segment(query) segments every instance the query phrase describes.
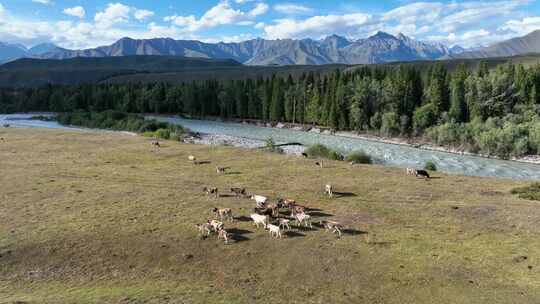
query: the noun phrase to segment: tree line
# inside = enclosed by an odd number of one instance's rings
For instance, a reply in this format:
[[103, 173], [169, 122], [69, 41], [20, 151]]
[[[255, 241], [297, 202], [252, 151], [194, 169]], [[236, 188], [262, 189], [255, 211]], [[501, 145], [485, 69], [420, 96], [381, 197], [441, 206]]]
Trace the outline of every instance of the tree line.
[[505, 157], [538, 154], [540, 150], [540, 124], [539, 111], [540, 65], [527, 67], [509, 62], [489, 70], [485, 62], [480, 62], [475, 69], [467, 69], [463, 64], [450, 72], [442, 63], [435, 63], [421, 71], [413, 65], [385, 66], [363, 66], [350, 71], [337, 71], [330, 73], [309, 72], [298, 78], [274, 76], [265, 78], [231, 81], [227, 82], [212, 80], [175, 85], [164, 83], [93, 84], [76, 86], [50, 86], [28, 89], [4, 89], [0, 91], [0, 112], [45, 111], [63, 112], [112, 110], [133, 113], [179, 113], [193, 117], [219, 116], [225, 119], [237, 118], [319, 125], [338, 130], [351, 130], [361, 132], [374, 132], [383, 136], [423, 136], [437, 143], [469, 151]]

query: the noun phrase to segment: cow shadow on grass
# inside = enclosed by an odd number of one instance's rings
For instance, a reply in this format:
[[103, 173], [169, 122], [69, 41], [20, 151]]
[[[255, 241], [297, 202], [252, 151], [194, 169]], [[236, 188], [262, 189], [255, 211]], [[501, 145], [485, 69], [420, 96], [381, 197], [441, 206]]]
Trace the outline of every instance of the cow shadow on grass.
[[317, 227], [314, 222], [313, 225], [312, 223], [313, 227], [314, 228], [302, 226], [293, 226], [295, 230], [301, 231], [304, 232], [315, 231], [319, 230], [315, 227]]
[[358, 196], [354, 193], [350, 192], [333, 192], [333, 196], [337, 198], [354, 197]]
[[222, 198], [231, 198], [236, 197], [235, 195], [231, 194], [220, 194], [219, 197]]
[[206, 160], [204, 161], [198, 161], [194, 162], [194, 164], [199, 165], [205, 165], [213, 163], [210, 161], [206, 161]]
[[302, 233], [295, 231], [289, 230], [285, 230], [283, 234], [289, 238], [303, 237], [307, 236], [303, 233]]
[[242, 173], [237, 171], [233, 171], [231, 172], [227, 172], [223, 175], [241, 175]]
[[351, 228], [347, 228], [349, 229], [342, 229], [342, 233], [348, 235], [365, 235], [369, 233], [366, 231], [359, 230]]
[[249, 222], [253, 220], [249, 217], [245, 216], [238, 216], [240, 217], [235, 217], [234, 220], [241, 222]]
[[249, 238], [244, 235], [253, 233], [252, 231], [243, 229], [235, 228], [226, 229], [228, 230], [226, 231], [232, 235], [231, 238], [232, 239], [236, 242], [239, 242], [251, 240]]
[[313, 217], [331, 217], [334, 215], [332, 214], [331, 214], [319, 211], [313, 211], [315, 212], [309, 211], [309, 215]]

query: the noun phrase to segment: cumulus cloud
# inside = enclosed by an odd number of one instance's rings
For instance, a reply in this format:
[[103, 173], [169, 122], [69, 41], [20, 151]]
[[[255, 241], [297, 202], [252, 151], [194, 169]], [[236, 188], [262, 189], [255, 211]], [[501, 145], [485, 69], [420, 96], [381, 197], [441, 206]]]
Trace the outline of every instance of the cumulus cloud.
[[77, 17], [81, 19], [83, 19], [84, 18], [86, 13], [84, 8], [81, 6], [77, 6], [75, 7], [67, 8], [63, 10], [63, 13], [72, 16]]
[[52, 3], [52, 1], [50, 0], [32, 0], [32, 2], [37, 3], [38, 3], [46, 5], [51, 5]]
[[155, 13], [151, 11], [143, 9], [135, 9], [134, 13], [134, 17], [138, 20], [141, 21], [151, 17], [155, 15]]
[[344, 35], [350, 35], [356, 33], [357, 29], [363, 26], [369, 25], [371, 17], [370, 15], [361, 13], [354, 13], [356, 14], [335, 15], [317, 16], [311, 17], [301, 21], [293, 19], [280, 19], [275, 21], [275, 24], [265, 26], [264, 29], [266, 37], [271, 39], [282, 38], [297, 38], [314, 37], [318, 38], [329, 34], [338, 33]]
[[313, 9], [309, 7], [301, 5], [290, 3], [280, 3], [282, 4], [277, 4], [273, 6], [273, 9], [278, 12], [283, 14], [290, 15], [308, 14], [313, 12]]
[[203, 14], [200, 18], [196, 18], [194, 15], [186, 16], [180, 16], [174, 15], [165, 17], [164, 20], [182, 28], [182, 31], [191, 33], [223, 25], [229, 25], [234, 24], [239, 25], [254, 24], [253, 20], [258, 16], [265, 14], [269, 8], [267, 4], [261, 2], [256, 4], [256, 6], [249, 11], [243, 11], [239, 9], [234, 9], [228, 1], [222, 1]]
[[[507, 21], [524, 13], [519, 10], [531, 2], [527, 0], [498, 0], [500, 1], [436, 2], [417, 2], [403, 5], [386, 12], [371, 15], [360, 12], [340, 15], [320, 15], [302, 19], [296, 18], [290, 18], [277, 19], [263, 27], [265, 38], [319, 38], [336, 33], [354, 38], [363, 38], [379, 30], [386, 31], [393, 34], [403, 33], [416, 38], [432, 40], [438, 39], [445, 42], [460, 43], [466, 46], [489, 43], [496, 38], [507, 37], [510, 32], [516, 34], [538, 27], [535, 19]], [[500, 24], [505, 24], [504, 29], [507, 33], [501, 33]], [[287, 7], [282, 7], [282, 13], [287, 12]], [[519, 30], [520, 27], [528, 30]]]

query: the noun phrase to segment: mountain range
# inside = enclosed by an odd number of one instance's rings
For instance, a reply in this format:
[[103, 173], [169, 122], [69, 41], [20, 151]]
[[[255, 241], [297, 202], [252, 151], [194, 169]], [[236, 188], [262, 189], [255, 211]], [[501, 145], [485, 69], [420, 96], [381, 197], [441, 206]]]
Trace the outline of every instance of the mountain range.
[[53, 44], [43, 44], [27, 49], [21, 45], [0, 43], [0, 62], [5, 62], [24, 57], [47, 59], [66, 59], [80, 57], [111, 57], [141, 55], [176, 56], [216, 59], [232, 59], [246, 65], [311, 65], [334, 64], [372, 64], [407, 61], [473, 58], [507, 57], [531, 53], [540, 53], [540, 30], [519, 38], [515, 38], [486, 47], [469, 50], [456, 46], [450, 48], [442, 44], [418, 41], [402, 34], [395, 36], [381, 31], [365, 39], [352, 40], [336, 35], [329, 36], [322, 40], [304, 39], [280, 39], [274, 40], [256, 39], [235, 43], [209, 43], [193, 40], [176, 40], [169, 38], [141, 39], [122, 38], [111, 45], [81, 50], [70, 50], [58, 47]]

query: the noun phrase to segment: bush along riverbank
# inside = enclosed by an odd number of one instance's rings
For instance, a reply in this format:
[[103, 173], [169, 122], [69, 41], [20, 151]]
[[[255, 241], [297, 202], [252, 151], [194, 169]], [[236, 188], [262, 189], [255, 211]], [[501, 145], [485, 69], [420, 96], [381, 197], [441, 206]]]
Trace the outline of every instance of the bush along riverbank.
[[57, 116], [58, 122], [63, 125], [76, 126], [97, 129], [101, 129], [119, 131], [126, 131], [139, 133], [145, 136], [159, 138], [169, 140], [183, 140], [184, 136], [189, 132], [180, 125], [171, 124], [166, 122], [161, 122], [151, 119], [146, 119], [141, 115], [127, 113], [116, 111], [105, 111], [103, 112], [78, 112], [62, 113]]
[[353, 164], [372, 164], [373, 162], [372, 157], [366, 153], [362, 151], [353, 151], [346, 155], [344, 155], [338, 151], [329, 148], [324, 145], [320, 144], [316, 144], [309, 147], [304, 151], [306, 155], [311, 158], [321, 158], [340, 161], [347, 161]]

